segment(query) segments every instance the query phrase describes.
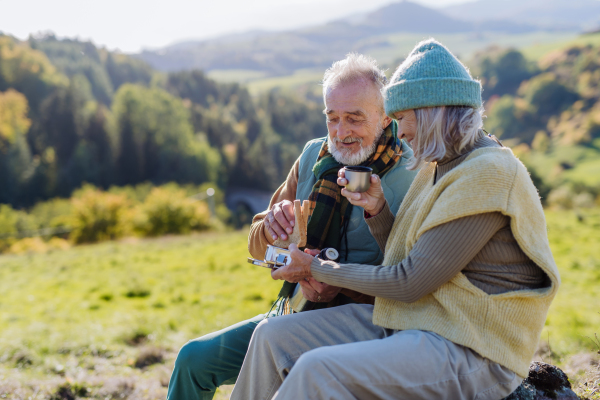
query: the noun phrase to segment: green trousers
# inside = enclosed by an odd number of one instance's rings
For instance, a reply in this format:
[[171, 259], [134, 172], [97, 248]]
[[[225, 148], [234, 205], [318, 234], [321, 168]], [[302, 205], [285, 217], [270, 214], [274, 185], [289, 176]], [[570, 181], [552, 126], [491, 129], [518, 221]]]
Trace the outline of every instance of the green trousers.
[[212, 399], [217, 388], [221, 385], [235, 383], [242, 366], [253, 332], [259, 322], [264, 319], [265, 313], [250, 319], [190, 341], [183, 346], [178, 354], [169, 384], [167, 400], [208, 400]]

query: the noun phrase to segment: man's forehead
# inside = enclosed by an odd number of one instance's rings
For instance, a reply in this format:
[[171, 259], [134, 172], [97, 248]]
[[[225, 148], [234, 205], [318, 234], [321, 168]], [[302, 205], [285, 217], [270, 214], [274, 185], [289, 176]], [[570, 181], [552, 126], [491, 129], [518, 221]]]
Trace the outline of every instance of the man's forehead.
[[378, 107], [381, 102], [381, 96], [377, 88], [369, 82], [363, 80], [359, 80], [354, 82], [350, 82], [337, 86], [329, 88], [324, 97], [325, 107], [324, 114], [339, 113], [345, 113], [357, 115], [364, 115], [368, 114], [368, 110], [373, 106]]
[[331, 109], [326, 107], [323, 112], [327, 115], [334, 114], [340, 112], [344, 114], [354, 115], [359, 116], [363, 116], [367, 114], [361, 109], [357, 109], [353, 110], [354, 109], [345, 110], [341, 110]]

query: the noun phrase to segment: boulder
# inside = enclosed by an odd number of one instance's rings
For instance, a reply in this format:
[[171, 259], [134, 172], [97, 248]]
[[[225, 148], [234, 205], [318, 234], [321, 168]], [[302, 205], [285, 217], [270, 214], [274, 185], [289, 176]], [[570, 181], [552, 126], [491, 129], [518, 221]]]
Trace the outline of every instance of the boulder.
[[528, 376], [514, 392], [503, 400], [579, 400], [579, 397], [572, 391], [570, 383], [566, 374], [560, 369], [553, 365], [537, 361], [531, 363]]

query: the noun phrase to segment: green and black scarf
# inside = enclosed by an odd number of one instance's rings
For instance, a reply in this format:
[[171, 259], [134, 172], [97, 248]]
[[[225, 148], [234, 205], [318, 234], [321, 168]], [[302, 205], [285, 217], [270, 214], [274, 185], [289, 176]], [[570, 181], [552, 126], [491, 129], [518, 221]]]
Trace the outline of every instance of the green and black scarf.
[[[328, 247], [333, 247], [340, 250], [342, 240], [345, 236], [350, 217], [352, 206], [345, 197], [341, 195], [341, 188], [337, 183], [337, 175], [339, 170], [345, 166], [336, 161], [329, 151], [327, 140], [322, 146], [316, 163], [313, 168], [313, 172], [317, 180], [309, 196], [310, 208], [310, 217], [307, 228], [307, 248], [320, 249]], [[397, 123], [394, 119], [380, 136], [375, 153], [360, 166], [367, 166], [373, 169], [373, 173], [381, 177], [395, 165], [402, 155], [401, 142], [397, 136]], [[290, 297], [296, 284], [285, 282], [280, 293], [281, 297]], [[346, 245], [346, 257], [349, 250]]]

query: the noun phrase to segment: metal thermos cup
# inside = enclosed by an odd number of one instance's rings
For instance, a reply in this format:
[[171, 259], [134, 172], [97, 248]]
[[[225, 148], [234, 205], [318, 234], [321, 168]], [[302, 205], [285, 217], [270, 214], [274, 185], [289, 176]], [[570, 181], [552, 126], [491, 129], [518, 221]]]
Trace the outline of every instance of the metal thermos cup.
[[372, 174], [372, 168], [368, 167], [360, 166], [346, 166], [345, 169], [345, 178], [348, 182], [345, 188], [351, 192], [365, 192], [369, 189], [370, 185], [370, 178]]

